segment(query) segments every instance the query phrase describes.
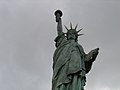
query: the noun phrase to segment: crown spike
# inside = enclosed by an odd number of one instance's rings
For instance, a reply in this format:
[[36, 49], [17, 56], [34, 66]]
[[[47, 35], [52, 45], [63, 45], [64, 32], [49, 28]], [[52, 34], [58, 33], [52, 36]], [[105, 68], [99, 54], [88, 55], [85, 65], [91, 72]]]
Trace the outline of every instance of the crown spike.
[[77, 29], [78, 23], [75, 27], [75, 31]]
[[85, 35], [83, 34], [78, 34], [78, 36]]
[[70, 27], [72, 30], [72, 23], [70, 21]]
[[77, 33], [81, 31], [83, 28], [79, 30], [78, 29]]
[[64, 24], [64, 26], [67, 30], [68, 31], [69, 30]]

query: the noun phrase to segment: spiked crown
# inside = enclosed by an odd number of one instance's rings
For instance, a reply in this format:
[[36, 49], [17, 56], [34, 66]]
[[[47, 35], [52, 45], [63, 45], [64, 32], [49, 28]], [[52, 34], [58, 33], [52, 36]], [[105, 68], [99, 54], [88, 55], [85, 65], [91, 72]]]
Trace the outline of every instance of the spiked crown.
[[77, 24], [74, 29], [72, 26], [72, 23], [70, 23], [70, 29], [68, 29], [65, 25], [65, 27], [67, 31], [67, 33], [65, 33], [67, 38], [68, 34], [72, 32], [74, 35], [75, 33], [76, 39], [77, 41], [78, 36], [84, 35], [82, 34], [78, 34], [83, 28], [77, 31], [76, 31], [78, 24]]

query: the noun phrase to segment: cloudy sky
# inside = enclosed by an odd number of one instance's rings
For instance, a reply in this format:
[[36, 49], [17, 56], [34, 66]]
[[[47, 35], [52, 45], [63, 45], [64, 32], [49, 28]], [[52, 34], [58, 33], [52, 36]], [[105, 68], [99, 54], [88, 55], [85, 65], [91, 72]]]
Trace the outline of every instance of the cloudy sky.
[[[83, 28], [83, 31], [81, 33], [86, 34], [79, 38], [79, 43], [83, 46], [86, 53], [87, 53], [92, 49], [98, 47], [100, 48], [100, 52], [96, 60], [93, 65], [92, 69], [87, 76], [87, 82], [84, 90], [120, 90], [120, 59], [119, 61], [120, 55], [120, 29], [120, 0], [0, 0], [0, 90], [51, 90], [52, 68], [52, 58], [55, 48], [54, 43], [54, 39], [56, 36], [56, 24], [54, 15], [54, 11], [58, 9], [62, 10], [64, 14], [62, 18], [63, 22], [63, 25], [69, 26], [70, 21], [74, 25], [79, 24], [78, 28]], [[63, 32], [66, 32], [65, 27]]]

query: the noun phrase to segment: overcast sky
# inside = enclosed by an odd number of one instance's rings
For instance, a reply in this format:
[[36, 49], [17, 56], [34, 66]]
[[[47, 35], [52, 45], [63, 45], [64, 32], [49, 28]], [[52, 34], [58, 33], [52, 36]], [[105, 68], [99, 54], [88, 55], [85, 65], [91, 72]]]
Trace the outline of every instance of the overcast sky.
[[[120, 0], [0, 0], [0, 90], [51, 90], [52, 70], [52, 58], [55, 48], [54, 43], [54, 39], [57, 35], [56, 30], [56, 24], [54, 15], [54, 11], [58, 9], [62, 10], [64, 14], [62, 18], [63, 24], [69, 27], [69, 23], [72, 21], [73, 25], [79, 24], [78, 29], [83, 28], [83, 31], [80, 32], [86, 35], [79, 37], [79, 43], [83, 46], [86, 53], [93, 49], [98, 47], [100, 48], [100, 52], [96, 60], [93, 65], [92, 69], [87, 76], [87, 82], [84, 90], [120, 90], [120, 54]], [[65, 27], [63, 32], [66, 32]]]

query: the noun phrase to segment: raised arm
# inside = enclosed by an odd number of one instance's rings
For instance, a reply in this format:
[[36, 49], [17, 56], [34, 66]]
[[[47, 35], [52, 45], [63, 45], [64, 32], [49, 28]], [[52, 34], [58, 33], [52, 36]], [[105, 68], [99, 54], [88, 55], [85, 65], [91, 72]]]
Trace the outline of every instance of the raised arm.
[[62, 24], [61, 15], [62, 17], [62, 12], [59, 10], [58, 9], [55, 13], [57, 25], [57, 32], [58, 36], [62, 35], [63, 33]]

